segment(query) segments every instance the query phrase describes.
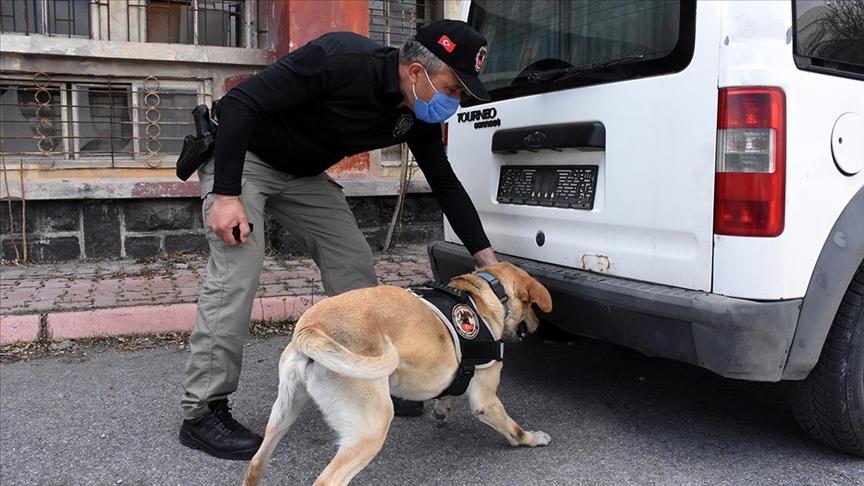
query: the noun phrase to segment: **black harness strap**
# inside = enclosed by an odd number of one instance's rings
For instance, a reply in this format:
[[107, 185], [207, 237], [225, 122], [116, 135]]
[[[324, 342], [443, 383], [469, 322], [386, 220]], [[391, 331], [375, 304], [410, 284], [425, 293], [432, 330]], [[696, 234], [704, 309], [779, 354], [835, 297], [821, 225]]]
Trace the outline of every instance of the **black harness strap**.
[[454, 379], [450, 386], [439, 395], [435, 397], [436, 399], [446, 396], [461, 396], [466, 392], [475, 372], [475, 366], [461, 363], [460, 364]]
[[443, 396], [459, 396], [465, 393], [474, 375], [477, 364], [484, 364], [490, 361], [490, 358], [498, 361], [503, 360], [504, 344], [501, 340], [492, 342], [466, 343], [462, 343], [462, 362], [460, 363], [454, 380], [448, 388], [435, 398], [439, 398]]
[[492, 360], [498, 361], [503, 360], [504, 346], [503, 341], [488, 341], [484, 342], [464, 342], [462, 348], [462, 362], [475, 365], [481, 365], [487, 363]]
[[[424, 286], [440, 291], [455, 297], [458, 301], [463, 303], [468, 301], [468, 297], [464, 292], [454, 288], [446, 285], [438, 283], [432, 280], [427, 280], [424, 284]], [[418, 289], [414, 289], [415, 293]]]
[[[499, 361], [503, 359], [504, 345], [501, 340], [496, 341], [489, 328], [476, 311], [471, 300], [465, 292], [430, 280], [425, 283], [428, 289], [411, 289], [416, 295], [438, 309], [445, 318], [447, 326], [453, 327], [452, 310], [458, 304], [471, 307], [477, 318], [476, 324], [478, 331], [477, 335], [467, 339], [461, 333], [450, 331], [459, 341], [454, 343], [457, 347], [457, 353], [460, 357], [459, 367], [453, 381], [449, 387], [436, 398], [443, 396], [458, 396], [465, 393], [475, 372], [477, 366], [489, 364], [493, 361]], [[503, 293], [503, 286], [495, 279], [498, 286]], [[504, 294], [504, 305], [506, 313], [506, 294]]]

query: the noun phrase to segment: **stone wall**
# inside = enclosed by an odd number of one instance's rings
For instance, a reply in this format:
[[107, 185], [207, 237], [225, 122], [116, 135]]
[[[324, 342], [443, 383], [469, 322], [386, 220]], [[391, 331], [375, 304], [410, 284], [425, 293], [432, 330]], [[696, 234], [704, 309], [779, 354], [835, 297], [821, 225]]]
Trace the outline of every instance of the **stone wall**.
[[[26, 260], [36, 262], [64, 261], [85, 259], [148, 258], [166, 253], [204, 251], [208, 249], [202, 221], [200, 199], [194, 198], [167, 199], [37, 200], [23, 204], [25, 226], [22, 231], [22, 203], [18, 201], [3, 201], [0, 205], [0, 258], [7, 261], [24, 260], [24, 237], [26, 237]], [[422, 243], [443, 237], [442, 215], [436, 201], [428, 194], [409, 194], [406, 198], [401, 221], [394, 234], [394, 243]], [[386, 237], [396, 202], [396, 196], [348, 197], [352, 210], [373, 251], [379, 251]], [[269, 247], [288, 255], [304, 254], [301, 246], [269, 216], [265, 225]]]

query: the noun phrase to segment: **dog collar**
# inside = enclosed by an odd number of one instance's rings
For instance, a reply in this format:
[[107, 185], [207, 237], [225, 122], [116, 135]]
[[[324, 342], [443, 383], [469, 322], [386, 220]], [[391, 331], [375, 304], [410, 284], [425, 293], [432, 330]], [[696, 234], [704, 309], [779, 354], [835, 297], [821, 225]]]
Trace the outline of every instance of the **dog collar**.
[[475, 275], [485, 280], [490, 286], [504, 308], [505, 320], [509, 315], [509, 308], [507, 304], [509, 299], [503, 286], [499, 280], [488, 272], [477, 272]]

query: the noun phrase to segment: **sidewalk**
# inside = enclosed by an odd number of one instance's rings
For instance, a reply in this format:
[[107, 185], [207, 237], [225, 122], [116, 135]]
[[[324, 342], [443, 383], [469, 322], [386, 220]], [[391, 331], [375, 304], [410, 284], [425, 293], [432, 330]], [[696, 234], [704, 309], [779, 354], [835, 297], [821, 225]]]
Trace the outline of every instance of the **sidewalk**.
[[[142, 261], [128, 260], [94, 261], [17, 265], [6, 263], [0, 265], [0, 344], [35, 341], [41, 337], [55, 341], [104, 336], [190, 331], [194, 322], [197, 297], [206, 273], [207, 256], [203, 254], [175, 254]], [[314, 303], [324, 298], [317, 269], [311, 259], [291, 259], [271, 254], [266, 257], [252, 316], [253, 321], [274, 321], [295, 320]], [[377, 276], [381, 284], [403, 286], [419, 285], [432, 277], [425, 245], [398, 246], [389, 252], [375, 254]]]

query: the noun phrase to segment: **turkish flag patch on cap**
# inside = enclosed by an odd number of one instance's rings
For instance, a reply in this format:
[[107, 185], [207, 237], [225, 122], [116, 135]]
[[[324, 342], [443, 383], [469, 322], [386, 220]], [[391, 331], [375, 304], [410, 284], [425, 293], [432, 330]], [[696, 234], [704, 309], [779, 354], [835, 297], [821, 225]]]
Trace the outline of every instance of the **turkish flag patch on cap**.
[[443, 47], [448, 53], [452, 53], [456, 46], [456, 44], [446, 35], [442, 35], [440, 39], [436, 42]]

